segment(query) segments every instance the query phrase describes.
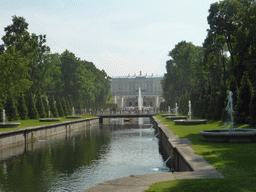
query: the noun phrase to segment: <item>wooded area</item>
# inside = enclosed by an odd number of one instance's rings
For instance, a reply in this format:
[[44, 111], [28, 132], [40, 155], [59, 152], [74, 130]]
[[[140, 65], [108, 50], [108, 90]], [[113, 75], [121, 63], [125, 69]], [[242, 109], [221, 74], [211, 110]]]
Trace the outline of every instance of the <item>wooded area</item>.
[[170, 105], [173, 109], [178, 102], [179, 112], [185, 114], [188, 112], [188, 101], [191, 100], [193, 115], [202, 118], [226, 121], [226, 113], [225, 109], [227, 101], [228, 91], [232, 91], [234, 107], [235, 121], [240, 124], [245, 123], [256, 124], [256, 30], [256, 4], [255, 0], [225, 0], [211, 4], [207, 20], [210, 28], [207, 30], [208, 34], [204, 41], [203, 46], [196, 46], [189, 42], [182, 41], [175, 45], [175, 48], [168, 53], [171, 59], [166, 62], [166, 73], [162, 82], [164, 91], [164, 97], [167, 103], [162, 103], [161, 108], [165, 108]]
[[50, 47], [46, 45], [46, 35], [38, 35], [28, 32], [28, 24], [23, 17], [12, 16], [12, 24], [4, 28], [5, 34], [2, 38], [3, 43], [0, 47], [0, 119], [2, 122], [2, 112], [5, 107], [8, 120], [26, 119], [28, 118], [33, 119], [48, 117], [48, 111], [50, 110], [54, 117], [70, 115], [73, 107], [79, 112], [87, 108], [97, 109], [104, 108], [110, 99], [110, 78], [104, 70], [97, 69], [94, 64], [76, 57], [75, 54], [67, 50], [60, 54], [50, 52]]

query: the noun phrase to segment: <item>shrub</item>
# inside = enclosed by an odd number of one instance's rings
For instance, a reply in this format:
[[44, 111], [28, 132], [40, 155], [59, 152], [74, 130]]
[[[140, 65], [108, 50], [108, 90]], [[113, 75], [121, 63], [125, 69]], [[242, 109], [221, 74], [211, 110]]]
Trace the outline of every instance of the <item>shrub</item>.
[[26, 120], [28, 117], [28, 111], [25, 100], [24, 95], [25, 94], [21, 93], [18, 99], [18, 104], [17, 108], [19, 115], [22, 120]]

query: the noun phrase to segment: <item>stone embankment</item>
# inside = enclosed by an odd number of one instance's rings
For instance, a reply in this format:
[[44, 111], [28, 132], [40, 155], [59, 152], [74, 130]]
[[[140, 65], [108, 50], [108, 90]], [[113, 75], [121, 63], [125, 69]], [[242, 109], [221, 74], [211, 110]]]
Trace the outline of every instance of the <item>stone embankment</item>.
[[35, 148], [39, 148], [46, 144], [43, 142], [36, 142], [36, 144], [31, 141], [38, 140], [46, 140], [53, 137], [59, 139], [68, 137], [75, 133], [73, 130], [79, 129], [83, 127], [89, 127], [93, 124], [98, 124], [100, 118], [91, 118], [83, 119], [72, 121], [67, 121], [59, 123], [48, 125], [34, 127], [30, 127], [17, 130], [8, 131], [0, 132], [0, 155], [1, 159], [6, 159], [23, 154], [26, 152], [35, 150]]

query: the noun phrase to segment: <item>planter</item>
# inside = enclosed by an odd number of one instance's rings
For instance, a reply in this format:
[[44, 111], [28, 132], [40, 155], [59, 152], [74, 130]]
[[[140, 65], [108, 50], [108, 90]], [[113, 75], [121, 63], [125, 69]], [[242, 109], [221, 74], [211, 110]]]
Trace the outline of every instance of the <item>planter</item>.
[[187, 119], [187, 116], [166, 116], [166, 119], [170, 120], [174, 120]]
[[165, 114], [161, 115], [161, 117], [172, 116], [178, 116], [175, 114]]
[[195, 119], [191, 120], [174, 120], [176, 126], [177, 125], [193, 125], [206, 124], [207, 120], [205, 119]]
[[66, 119], [77, 119], [82, 118], [82, 116], [66, 116]]
[[45, 118], [43, 119], [39, 119], [40, 122], [54, 122], [62, 120], [59, 118]]
[[255, 142], [256, 140], [256, 129], [235, 129], [232, 131], [229, 130], [231, 129], [218, 129], [214, 130], [206, 130], [200, 131], [200, 133], [198, 134], [202, 135], [203, 140], [211, 142], [220, 142], [239, 143], [246, 143]]
[[6, 123], [0, 123], [0, 128], [15, 128], [19, 127], [20, 123], [8, 123], [4, 122]]

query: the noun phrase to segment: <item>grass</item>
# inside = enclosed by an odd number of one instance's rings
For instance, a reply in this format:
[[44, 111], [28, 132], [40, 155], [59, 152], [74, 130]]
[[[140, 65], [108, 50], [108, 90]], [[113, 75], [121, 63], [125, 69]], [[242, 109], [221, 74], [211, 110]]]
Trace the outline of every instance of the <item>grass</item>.
[[[17, 128], [2, 128], [1, 127], [0, 132], [3, 131], [17, 130], [22, 128], [33, 127], [45, 125], [56, 124], [54, 123], [59, 123], [67, 121], [71, 121], [80, 120], [78, 119], [66, 119], [66, 117], [58, 117], [62, 120], [54, 122], [39, 122], [39, 120], [29, 119], [30, 120], [25, 120], [9, 121], [10, 122], [19, 122], [21, 123], [19, 127]], [[96, 116], [88, 115], [80, 115], [83, 117], [80, 119], [89, 118], [95, 117]]]
[[[236, 191], [241, 191], [245, 192], [250, 191], [256, 191], [256, 143], [231, 144], [229, 143], [212, 143], [203, 141], [199, 132], [202, 130], [215, 129], [219, 129], [223, 128], [221, 121], [211, 121], [204, 125], [188, 126], [174, 125], [173, 121], [167, 120], [159, 115], [156, 117], [161, 120], [163, 123], [168, 124], [168, 128], [173, 131], [173, 133], [181, 138], [188, 138], [194, 145], [190, 146], [195, 152], [196, 154], [200, 155], [204, 158], [213, 166], [217, 168], [217, 170], [221, 172], [225, 178], [221, 179], [201, 179], [179, 180], [163, 182], [158, 183], [151, 186], [150, 189], [146, 190], [148, 192], [152, 192], [157, 191], [161, 192], [176, 191], [186, 191], [190, 192], [199, 191], [208, 191], [206, 192], [215, 191]], [[240, 125], [236, 128], [248, 128], [248, 125]]]

